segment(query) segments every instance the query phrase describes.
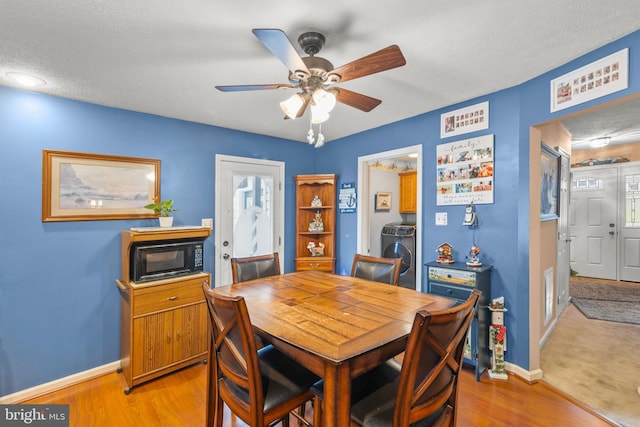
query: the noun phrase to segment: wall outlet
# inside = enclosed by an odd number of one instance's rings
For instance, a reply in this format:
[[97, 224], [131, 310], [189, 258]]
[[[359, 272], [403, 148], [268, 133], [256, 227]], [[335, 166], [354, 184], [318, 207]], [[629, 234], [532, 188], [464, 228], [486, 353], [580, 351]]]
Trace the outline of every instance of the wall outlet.
[[213, 229], [213, 218], [203, 218], [201, 221], [201, 226], [204, 227], [211, 229]]

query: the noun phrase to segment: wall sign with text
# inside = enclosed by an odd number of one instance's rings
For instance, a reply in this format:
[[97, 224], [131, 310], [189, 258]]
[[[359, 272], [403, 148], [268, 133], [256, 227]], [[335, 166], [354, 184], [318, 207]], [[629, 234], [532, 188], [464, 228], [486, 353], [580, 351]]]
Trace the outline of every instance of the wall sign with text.
[[494, 167], [494, 134], [443, 144], [437, 146], [437, 205], [464, 205], [472, 203], [477, 204], [486, 204], [493, 203]]

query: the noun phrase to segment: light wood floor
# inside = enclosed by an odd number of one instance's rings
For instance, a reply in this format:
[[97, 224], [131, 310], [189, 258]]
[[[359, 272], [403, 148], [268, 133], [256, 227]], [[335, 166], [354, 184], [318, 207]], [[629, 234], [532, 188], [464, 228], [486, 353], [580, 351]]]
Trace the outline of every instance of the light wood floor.
[[[70, 404], [70, 426], [144, 427], [151, 426], [183, 427], [205, 426], [205, 379], [206, 365], [198, 364], [135, 387], [128, 396], [123, 393], [124, 381], [121, 375], [114, 372], [25, 402], [37, 404]], [[465, 427], [515, 427], [519, 426], [534, 427], [560, 426], [567, 427], [597, 427], [614, 425], [569, 399], [542, 381], [531, 385], [512, 375], [507, 381], [489, 379], [486, 372], [476, 384], [472, 371], [464, 369], [459, 390], [458, 426]], [[242, 427], [247, 426], [227, 413], [225, 417], [225, 427]]]

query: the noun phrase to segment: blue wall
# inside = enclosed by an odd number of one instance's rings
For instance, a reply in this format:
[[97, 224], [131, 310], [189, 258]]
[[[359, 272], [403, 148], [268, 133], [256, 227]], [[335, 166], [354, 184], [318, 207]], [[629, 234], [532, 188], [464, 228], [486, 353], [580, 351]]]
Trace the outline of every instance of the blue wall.
[[[119, 358], [119, 296], [115, 283], [120, 267], [120, 231], [135, 226], [155, 225], [153, 220], [102, 221], [41, 223], [42, 149], [52, 149], [161, 159], [162, 197], [175, 199], [178, 209], [175, 225], [199, 224], [201, 218], [214, 217], [215, 153], [283, 161], [286, 165], [286, 247], [294, 249], [295, 207], [294, 175], [305, 173], [338, 173], [339, 183], [357, 182], [357, 157], [421, 143], [423, 147], [423, 263], [429, 261], [438, 245], [445, 240], [453, 245], [460, 260], [474, 239], [483, 250], [483, 261], [494, 265], [492, 296], [504, 295], [509, 309], [506, 317], [509, 345], [507, 361], [529, 369], [529, 193], [529, 127], [640, 90], [638, 78], [640, 31], [522, 85], [329, 143], [317, 151], [306, 144], [110, 108], [0, 87], [0, 242], [0, 364], [0, 396], [5, 395], [115, 361]], [[460, 206], [435, 206], [436, 145], [490, 133], [495, 135], [494, 204], [475, 206], [481, 224], [474, 232], [461, 225], [464, 209]], [[553, 114], [549, 113], [549, 80], [624, 48], [630, 47], [630, 89]], [[440, 113], [484, 101], [490, 102], [490, 129], [481, 132], [440, 140]], [[339, 214], [337, 224], [337, 271], [348, 271], [357, 246], [356, 214]], [[449, 227], [433, 227], [435, 212], [448, 212]], [[285, 271], [293, 270], [293, 255], [285, 254]], [[213, 256], [208, 256], [204, 268], [213, 272]], [[213, 255], [213, 239], [208, 239], [206, 251]]]
[[[199, 224], [201, 218], [214, 217], [214, 201], [215, 153], [284, 161], [287, 184], [294, 182], [294, 175], [315, 170], [314, 149], [306, 144], [126, 111], [0, 87], [0, 191], [2, 207], [0, 211], [0, 319], [0, 396], [93, 368], [119, 359], [119, 296], [115, 283], [120, 274], [120, 231], [135, 226], [154, 226], [158, 220], [128, 220], [45, 223], [41, 222], [42, 166], [42, 149], [51, 149], [161, 159], [161, 196], [174, 199], [179, 210], [175, 216], [175, 225]], [[293, 185], [286, 185], [286, 223], [295, 225], [295, 191]], [[207, 239], [205, 270], [213, 271], [213, 238]], [[288, 229], [286, 247], [295, 248], [294, 233]], [[292, 255], [287, 257], [286, 269], [293, 269]]]

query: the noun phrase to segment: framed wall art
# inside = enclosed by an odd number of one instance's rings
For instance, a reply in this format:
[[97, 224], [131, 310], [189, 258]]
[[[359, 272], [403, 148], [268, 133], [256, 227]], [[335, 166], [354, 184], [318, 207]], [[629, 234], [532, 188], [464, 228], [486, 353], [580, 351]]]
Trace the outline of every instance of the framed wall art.
[[437, 187], [436, 200], [437, 206], [450, 205], [486, 204], [494, 203], [494, 135], [490, 134], [475, 138], [437, 145], [436, 183]]
[[559, 216], [559, 193], [558, 189], [559, 185], [559, 160], [560, 154], [549, 146], [543, 143], [541, 145], [541, 168], [540, 172], [541, 180], [540, 187], [541, 191], [540, 196], [540, 220], [543, 221], [557, 219]]
[[441, 114], [441, 138], [459, 135], [489, 128], [489, 101], [477, 104]]
[[385, 192], [378, 192], [375, 196], [375, 209], [378, 210], [390, 210], [391, 208], [391, 193]]
[[617, 52], [550, 81], [551, 99], [550, 111], [553, 112], [576, 105], [628, 88], [629, 72], [629, 49], [625, 48]]
[[42, 203], [42, 222], [101, 220], [140, 218], [157, 218], [156, 213], [143, 207], [160, 197], [160, 160], [106, 155], [47, 150], [43, 150]]

